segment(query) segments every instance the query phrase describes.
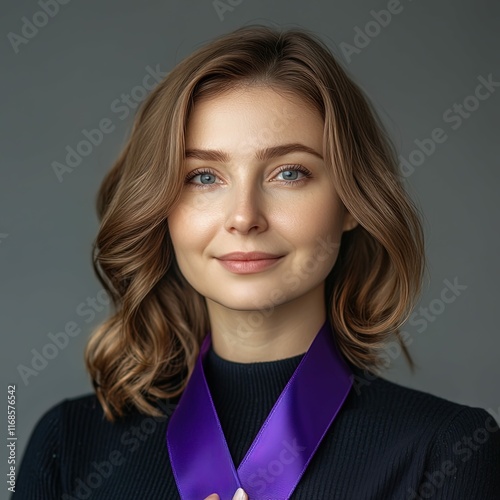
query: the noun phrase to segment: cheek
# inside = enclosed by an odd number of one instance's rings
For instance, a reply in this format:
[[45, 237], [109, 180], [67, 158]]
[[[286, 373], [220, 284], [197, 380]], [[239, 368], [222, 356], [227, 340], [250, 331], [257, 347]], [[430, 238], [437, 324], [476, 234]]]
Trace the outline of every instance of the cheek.
[[329, 192], [322, 196], [321, 193], [313, 199], [309, 197], [291, 204], [287, 204], [287, 208], [281, 207], [275, 214], [275, 221], [281, 229], [283, 235], [288, 235], [290, 243], [299, 245], [302, 247], [313, 247], [318, 246], [318, 240], [327, 238], [340, 241], [342, 235], [343, 215], [343, 207], [332, 194], [333, 193]]
[[314, 204], [310, 203], [298, 205], [294, 211], [294, 218], [293, 223], [289, 225], [290, 230], [288, 231], [289, 241], [297, 253], [294, 265], [299, 266], [301, 273], [306, 271], [312, 276], [321, 276], [326, 277], [336, 262], [339, 251], [342, 234], [343, 208], [329, 192], [328, 196], [318, 197]]
[[186, 231], [188, 218], [186, 211], [183, 206], [178, 205], [174, 211], [172, 211], [167, 220], [170, 237], [176, 260], [182, 271], [183, 271], [184, 256], [191, 246], [190, 241], [191, 236], [189, 231]]
[[203, 250], [212, 236], [214, 231], [219, 223], [213, 211], [200, 211], [199, 208], [191, 203], [183, 203], [176, 206], [175, 210], [171, 212], [168, 218], [168, 224], [169, 232], [178, 262], [182, 260], [183, 256]]

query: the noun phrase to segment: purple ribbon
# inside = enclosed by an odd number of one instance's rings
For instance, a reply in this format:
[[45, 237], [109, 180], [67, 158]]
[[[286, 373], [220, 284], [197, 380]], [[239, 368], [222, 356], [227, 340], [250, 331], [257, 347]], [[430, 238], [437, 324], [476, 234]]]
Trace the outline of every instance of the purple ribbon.
[[216, 412], [203, 369], [203, 362], [211, 344], [211, 332], [207, 334], [202, 344], [193, 373], [168, 423], [166, 437], [168, 451], [174, 475], [180, 495], [183, 500], [202, 500], [212, 493], [217, 493], [222, 500], [231, 500], [237, 488], [242, 487], [251, 500], [284, 500], [289, 499], [320, 443], [345, 400], [352, 385], [351, 372], [335, 344], [333, 331], [328, 319], [322, 326], [276, 402], [236, 471]]

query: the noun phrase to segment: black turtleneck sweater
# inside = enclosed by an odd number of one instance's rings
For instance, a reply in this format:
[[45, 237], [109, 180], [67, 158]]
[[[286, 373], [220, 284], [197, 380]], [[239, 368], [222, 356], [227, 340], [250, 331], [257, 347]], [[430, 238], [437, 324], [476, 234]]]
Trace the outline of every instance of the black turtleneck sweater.
[[[494, 419], [485, 410], [461, 405], [366, 374], [351, 366], [355, 377], [353, 386], [341, 410], [326, 434], [291, 497], [298, 500], [333, 500], [444, 499], [449, 500], [500, 499], [500, 432]], [[14, 500], [147, 499], [180, 499], [173, 475], [166, 446], [166, 425], [177, 400], [158, 406], [167, 412], [164, 418], [149, 417], [134, 411], [126, 418], [112, 424], [106, 420], [94, 394], [65, 400], [48, 410], [39, 421], [28, 443], [18, 475]], [[221, 358], [210, 348], [204, 363], [206, 376], [218, 415], [236, 468], [240, 463], [267, 416], [304, 354], [276, 361], [253, 363], [236, 363]]]

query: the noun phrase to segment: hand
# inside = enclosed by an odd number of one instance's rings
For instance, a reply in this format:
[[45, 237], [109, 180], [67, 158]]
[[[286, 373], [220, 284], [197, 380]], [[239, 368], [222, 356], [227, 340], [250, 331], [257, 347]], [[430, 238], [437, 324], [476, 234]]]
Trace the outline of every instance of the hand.
[[[242, 488], [238, 488], [238, 489], [235, 493], [232, 500], [248, 500], [248, 496]], [[220, 500], [220, 498], [218, 494], [214, 493], [204, 499], [205, 500]]]

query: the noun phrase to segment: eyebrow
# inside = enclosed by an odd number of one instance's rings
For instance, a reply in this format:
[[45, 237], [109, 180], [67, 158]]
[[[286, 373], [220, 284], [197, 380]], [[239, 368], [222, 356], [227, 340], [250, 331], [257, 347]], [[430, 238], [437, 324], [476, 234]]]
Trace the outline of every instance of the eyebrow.
[[[323, 160], [323, 156], [313, 149], [305, 145], [298, 143], [289, 143], [270, 147], [259, 150], [256, 152], [255, 157], [257, 160], [264, 161], [275, 158], [280, 157], [293, 152], [304, 152], [315, 156]], [[185, 158], [194, 158], [206, 161], [229, 162], [230, 158], [226, 152], [219, 150], [186, 149], [185, 154]]]

